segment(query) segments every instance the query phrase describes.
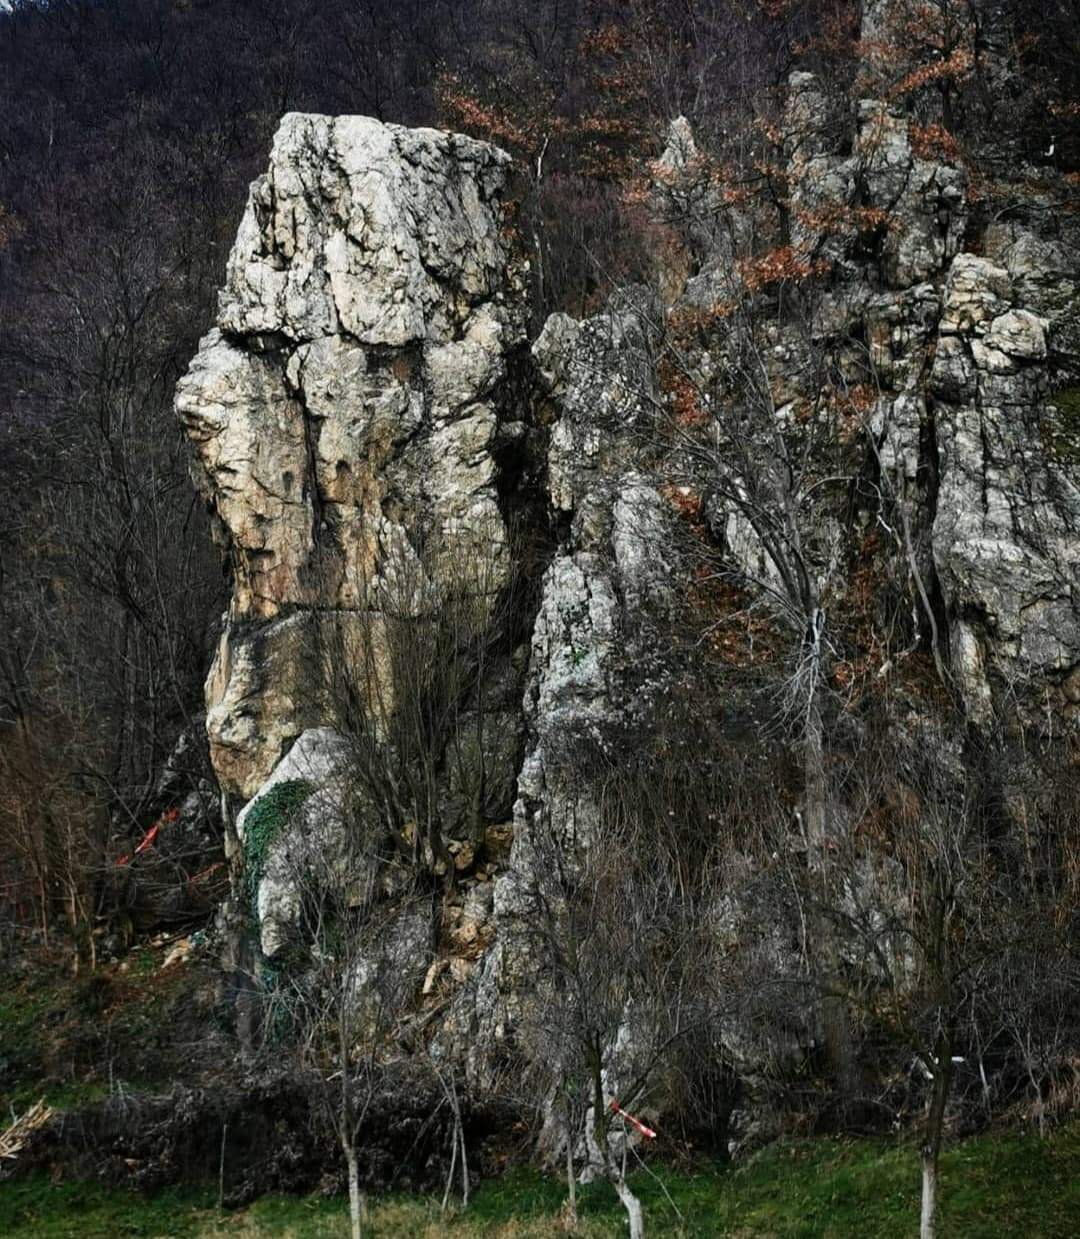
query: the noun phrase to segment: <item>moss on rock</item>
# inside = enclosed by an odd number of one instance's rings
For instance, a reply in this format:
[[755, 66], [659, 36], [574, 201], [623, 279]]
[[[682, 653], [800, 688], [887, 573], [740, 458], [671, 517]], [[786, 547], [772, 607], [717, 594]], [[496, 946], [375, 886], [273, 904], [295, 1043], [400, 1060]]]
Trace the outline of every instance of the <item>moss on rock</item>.
[[243, 839], [244, 875], [244, 888], [253, 910], [257, 911], [256, 906], [259, 886], [263, 876], [270, 850], [281, 833], [296, 817], [313, 790], [313, 786], [308, 780], [296, 779], [281, 782], [269, 789], [252, 807], [248, 815]]

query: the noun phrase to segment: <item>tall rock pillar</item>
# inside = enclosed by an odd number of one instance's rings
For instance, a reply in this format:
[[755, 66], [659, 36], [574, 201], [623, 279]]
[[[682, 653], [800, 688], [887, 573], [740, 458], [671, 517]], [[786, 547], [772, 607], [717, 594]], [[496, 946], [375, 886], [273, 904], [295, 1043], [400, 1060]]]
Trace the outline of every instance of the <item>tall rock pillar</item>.
[[508, 156], [481, 141], [428, 129], [411, 130], [366, 118], [289, 114], [277, 130], [267, 172], [253, 183], [229, 262], [217, 320], [177, 388], [176, 409], [196, 449], [197, 484], [217, 516], [233, 573], [233, 595], [207, 688], [210, 751], [223, 790], [246, 800], [257, 790], [288, 746], [305, 728], [322, 722], [318, 688], [302, 656], [321, 617], [371, 609], [370, 581], [403, 562], [438, 577], [438, 559], [422, 553], [433, 545], [460, 560], [484, 556], [490, 583], [508, 570], [509, 553], [498, 498], [498, 441], [506, 412], [508, 360], [523, 341], [524, 293], [503, 225], [501, 195], [508, 172]]

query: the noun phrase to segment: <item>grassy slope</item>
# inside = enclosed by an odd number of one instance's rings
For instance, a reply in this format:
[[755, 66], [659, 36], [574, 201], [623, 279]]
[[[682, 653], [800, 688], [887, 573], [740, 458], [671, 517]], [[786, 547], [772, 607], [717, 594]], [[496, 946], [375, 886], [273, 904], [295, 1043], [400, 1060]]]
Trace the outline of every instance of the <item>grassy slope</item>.
[[[657, 1183], [646, 1175], [638, 1179], [651, 1235], [814, 1237], [908, 1237], [918, 1229], [918, 1173], [912, 1149], [870, 1142], [813, 1140], [778, 1145], [737, 1168], [692, 1174], [664, 1172], [664, 1183], [684, 1217], [680, 1224]], [[0, 1233], [11, 1239], [78, 1237], [169, 1236], [179, 1239], [334, 1236], [347, 1234], [345, 1207], [341, 1200], [265, 1198], [246, 1210], [222, 1217], [212, 1206], [212, 1197], [195, 1193], [166, 1193], [146, 1199], [85, 1184], [52, 1185], [39, 1180], [0, 1185]], [[1052, 1239], [1076, 1236], [1080, 1217], [1080, 1124], [1074, 1124], [1045, 1144], [1030, 1136], [1004, 1135], [978, 1137], [949, 1151], [944, 1160], [942, 1232], [951, 1237]], [[373, 1205], [369, 1234], [414, 1239], [485, 1236], [521, 1239], [566, 1233], [558, 1221], [564, 1193], [561, 1184], [523, 1171], [483, 1185], [466, 1214], [444, 1219], [433, 1202], [412, 1198], [387, 1199]], [[582, 1192], [580, 1235], [588, 1238], [624, 1233], [619, 1208], [609, 1190], [598, 1185]]]
[[52, 1107], [63, 1110], [105, 1097], [117, 1083], [159, 1092], [219, 1057], [207, 1038], [213, 967], [204, 961], [164, 966], [170, 944], [145, 943], [131, 950], [122, 964], [107, 964], [79, 978], [72, 978], [67, 960], [43, 952], [28, 958], [16, 973], [0, 968], [0, 1117], [21, 1111], [43, 1096]]
[[[42, 1095], [59, 1108], [92, 1099], [107, 1091], [111, 1068], [127, 1083], [174, 1078], [177, 1055], [192, 1035], [177, 1021], [177, 1011], [191, 1009], [201, 981], [191, 966], [162, 969], [167, 948], [144, 946], [132, 952], [124, 972], [112, 967], [76, 982], [61, 969], [36, 968], [17, 980], [0, 976], [0, 1114], [22, 1109]], [[895, 1144], [814, 1140], [778, 1145], [739, 1167], [661, 1175], [684, 1220], [680, 1222], [654, 1179], [639, 1176], [650, 1236], [883, 1237], [912, 1235], [918, 1228], [918, 1172], [915, 1152]], [[213, 1193], [178, 1191], [145, 1198], [88, 1184], [52, 1184], [41, 1179], [0, 1185], [0, 1235], [6, 1239], [168, 1236], [184, 1239], [333, 1236], [348, 1234], [341, 1200], [266, 1198], [246, 1210], [221, 1216], [213, 1206]], [[1035, 1138], [1001, 1134], [974, 1139], [947, 1152], [944, 1165], [942, 1233], [949, 1236], [1038, 1239], [1080, 1235], [1080, 1121], [1044, 1145]], [[559, 1223], [564, 1185], [524, 1171], [482, 1185], [467, 1214], [443, 1218], [434, 1203], [416, 1198], [383, 1199], [373, 1206], [371, 1235], [391, 1237], [488, 1236], [517, 1239], [566, 1233]], [[598, 1184], [582, 1192], [578, 1234], [585, 1239], [626, 1233], [611, 1190]]]

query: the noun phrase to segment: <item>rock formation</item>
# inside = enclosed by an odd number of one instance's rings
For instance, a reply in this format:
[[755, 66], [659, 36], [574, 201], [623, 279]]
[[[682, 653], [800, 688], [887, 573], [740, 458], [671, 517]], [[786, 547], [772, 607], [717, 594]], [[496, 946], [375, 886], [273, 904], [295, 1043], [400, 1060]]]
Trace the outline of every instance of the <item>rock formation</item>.
[[380, 572], [438, 573], [438, 565], [418, 564], [423, 547], [437, 545], [436, 556], [493, 558], [497, 573], [506, 573], [506, 531], [499, 505], [498, 435], [512, 359], [522, 341], [523, 288], [511, 255], [499, 201], [509, 160], [482, 142], [428, 130], [411, 131], [363, 118], [290, 114], [277, 131], [268, 172], [254, 183], [230, 260], [216, 327], [206, 338], [177, 392], [177, 410], [196, 448], [199, 484], [219, 519], [235, 580], [232, 601], [208, 686], [208, 728], [215, 770], [226, 793], [246, 800], [257, 790], [289, 745], [307, 726], [321, 724], [319, 694], [304, 656], [321, 613], [369, 609]]
[[[654, 422], [663, 404], [657, 346], [668, 322], [721, 300], [746, 223], [736, 219], [720, 241], [698, 228], [685, 272], [665, 282], [666, 307], [641, 290], [626, 291], [586, 322], [554, 314], [525, 354], [523, 281], [500, 210], [508, 157], [477, 140], [360, 119], [289, 115], [280, 124], [267, 173], [254, 183], [229, 264], [218, 319], [177, 390], [177, 409], [196, 448], [199, 485], [217, 515], [233, 573], [234, 593], [207, 690], [212, 758], [224, 791], [247, 802], [336, 745], [322, 683], [307, 657], [320, 624], [355, 622], [369, 648], [386, 578], [408, 570], [421, 582], [416, 615], [437, 602], [448, 559], [484, 559], [494, 593], [514, 574], [506, 513], [529, 505], [547, 558], [521, 634], [508, 635], [498, 674], [498, 726], [487, 731], [493, 792], [480, 831], [454, 837], [460, 883], [434, 932], [447, 949], [425, 969], [423, 995], [448, 992], [441, 1045], [482, 1073], [483, 1056], [510, 1039], [530, 965], [515, 931], [530, 867], [530, 825], [542, 819], [573, 848], [588, 844], [589, 814], [571, 771], [584, 746], [610, 747], [650, 710], [670, 671], [650, 625], [678, 606], [685, 586], [674, 552], [679, 511], [662, 484]], [[933, 650], [974, 728], [1011, 709], [1075, 727], [1080, 716], [1080, 451], [1075, 432], [1080, 346], [1080, 229], [1035, 212], [974, 224], [967, 175], [957, 160], [918, 152], [910, 117], [891, 101], [863, 100], [852, 118], [836, 118], [812, 75], [792, 77], [784, 133], [793, 245], [830, 263], [831, 280], [806, 323], [764, 323], [755, 340], [778, 417], [793, 418], [819, 378], [810, 354], [829, 348], [841, 385], [871, 392], [859, 468], [897, 521], [880, 523], [901, 554], [914, 604], [913, 641]], [[777, 568], [736, 506], [717, 503], [708, 524], [751, 580], [770, 582]], [[854, 552], [835, 513], [824, 511], [807, 556], [826, 583]], [[268, 867], [257, 900], [268, 955], [293, 896]], [[698, 152], [682, 119], [659, 166], [669, 182], [692, 168]], [[821, 221], [837, 209], [870, 223], [847, 237]], [[724, 352], [722, 320], [693, 366]], [[688, 469], [703, 494], [711, 481], [698, 463]], [[447, 807], [457, 794], [451, 771], [439, 793]]]
[[[1080, 665], [1077, 565], [1080, 561], [1080, 458], [1066, 444], [1054, 390], [1072, 391], [1080, 364], [1077, 342], [1080, 229], [1034, 209], [1019, 223], [991, 223], [982, 233], [979, 254], [963, 250], [970, 214], [965, 172], [957, 161], [916, 154], [910, 134], [916, 121], [894, 106], [870, 99], [859, 104], [852, 154], [830, 154], [828, 135], [837, 128], [811, 74], [799, 73], [791, 80], [787, 122], [795, 235], [804, 245], [824, 244], [841, 278], [815, 331], [818, 340], [866, 342], [863, 356], [851, 355], [846, 382], [870, 381], [876, 392], [877, 461], [910, 521], [911, 562], [940, 593], [941, 625], [950, 647], [952, 669], [971, 719], [987, 723], [995, 699], [1055, 695]], [[887, 223], [879, 250], [869, 262], [859, 247], [824, 236], [815, 214], [822, 204], [880, 212]], [[775, 376], [796, 386], [807, 352], [796, 348]]]

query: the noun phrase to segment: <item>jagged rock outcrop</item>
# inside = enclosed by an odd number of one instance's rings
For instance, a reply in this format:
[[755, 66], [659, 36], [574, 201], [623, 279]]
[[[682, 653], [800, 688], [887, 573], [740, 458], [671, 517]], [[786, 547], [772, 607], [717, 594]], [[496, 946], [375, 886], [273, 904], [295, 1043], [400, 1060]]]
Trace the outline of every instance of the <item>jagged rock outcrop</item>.
[[[1080, 662], [1080, 462], [1057, 450], [1045, 431], [1055, 415], [1049, 406], [1052, 377], [1048, 363], [1051, 322], [1028, 309], [1010, 270], [986, 257], [961, 254], [950, 268], [930, 382], [941, 476], [933, 529], [934, 559], [948, 604], [953, 666], [974, 719], [985, 722], [992, 705], [990, 676], [995, 676], [1000, 691], [1021, 697], [1055, 688]], [[1026, 244], [1038, 243], [1030, 233]]]
[[545, 574], [535, 623], [525, 707], [530, 742], [518, 783], [518, 837], [522, 815], [540, 813], [556, 823], [576, 819], [576, 830], [588, 836], [579, 805], [560, 804], [569, 790], [547, 772], [567, 765], [567, 754], [584, 739], [602, 745], [614, 737], [637, 688], [627, 671], [647, 665], [651, 655], [642, 639], [648, 616], [671, 602], [675, 547], [673, 510], [660, 496], [645, 463], [651, 450], [656, 378], [649, 365], [650, 336], [656, 332], [657, 310], [648, 298], [628, 296], [597, 317], [578, 323], [564, 315], [552, 315], [533, 348], [539, 379], [554, 416], [548, 449], [548, 483], [551, 508], [567, 526], [557, 554]]
[[[490, 669], [490, 699], [461, 710], [456, 757], [439, 771], [438, 805], [447, 852], [428, 845], [430, 874], [458, 880], [438, 912], [407, 920], [387, 939], [388, 956], [431, 1013], [435, 1051], [467, 1064], [477, 1082], [513, 1039], [537, 969], [521, 924], [528, 916], [537, 831], [574, 856], [592, 837], [588, 762], [614, 750], [651, 718], [672, 674], [658, 627], [691, 593], [677, 557], [681, 512], [742, 570], [739, 587], [780, 595], [780, 568], [739, 503], [713, 486], [707, 450], [673, 462], [655, 427], [669, 397], [658, 360], [680, 315], [696, 323], [685, 369], [725, 399], [740, 399], [733, 376], [749, 355], [767, 388], [760, 403], [786, 430], [810, 415], [825, 386], [860, 399], [856, 431], [838, 421], [851, 476], [807, 479], [797, 503], [836, 480], [850, 487], [839, 500], [803, 505], [793, 518], [815, 596], [842, 610], [857, 538], [879, 526], [906, 581], [892, 584], [910, 648], [929, 647], [976, 730], [1007, 707], [1054, 698], [1064, 720], [1080, 722], [1080, 439], [1074, 424], [1080, 356], [1080, 232], [1041, 215], [985, 221], [959, 160], [927, 153], [897, 102], [868, 99], [841, 117], [810, 73], [793, 76], [783, 134], [790, 192], [782, 232], [793, 283], [820, 278], [803, 317], [769, 312], [738, 325], [725, 313], [753, 227], [746, 217], [694, 226], [660, 298], [629, 289], [585, 322], [555, 313], [525, 355], [523, 286], [499, 210], [507, 158], [472, 139], [351, 118], [286, 117], [265, 174], [254, 185], [229, 266], [218, 321], [178, 389], [177, 408], [197, 448], [199, 477], [230, 552], [235, 591], [208, 689], [212, 756], [224, 790], [251, 803], [236, 822], [242, 840], [252, 808], [278, 784], [306, 779], [316, 790], [277, 847], [334, 846], [338, 740], [312, 649], [324, 624], [346, 625], [378, 664], [379, 614], [394, 575], [409, 577], [414, 617], [436, 614], [451, 561], [482, 560], [494, 596], [514, 570], [504, 511], [529, 506], [544, 559], [534, 597]], [[759, 956], [773, 972], [799, 971], [800, 949], [783, 921], [730, 889], [716, 918], [723, 938], [761, 920]], [[295, 916], [297, 895], [270, 849], [254, 895], [263, 953], [273, 956]], [[751, 1076], [754, 1057], [798, 1056], [821, 1035], [810, 1012], [765, 1045], [733, 1021], [726, 1054]], [[676, 210], [681, 180], [701, 159], [688, 125], [680, 119], [657, 166], [657, 202]], [[723, 206], [709, 177], [694, 205], [705, 222]], [[479, 806], [459, 772], [465, 764], [486, 767]], [[862, 857], [851, 897], [875, 883], [874, 864]], [[710, 411], [692, 407], [684, 443], [710, 424]], [[680, 499], [660, 478], [690, 481]]]
[[[1080, 233], [1069, 221], [1050, 220], [1034, 209], [1023, 223], [990, 224], [980, 254], [962, 252], [970, 212], [964, 169], [958, 165], [914, 153], [910, 117], [901, 109], [871, 99], [860, 103], [851, 155], [830, 153], [829, 139], [837, 124], [811, 74], [793, 76], [787, 120], [794, 239], [807, 250], [827, 254], [841, 280], [812, 329], [817, 343], [827, 338], [842, 357], [848, 340], [845, 383], [868, 382], [876, 390], [876, 457], [889, 493], [903, 510], [909, 559], [927, 596], [940, 588], [939, 640], [948, 642], [956, 682], [972, 720], [987, 723], [997, 701], [1053, 692], [1080, 666], [1078, 457], [1067, 447], [1053, 393], [1074, 384], [1078, 366], [1076, 288], [1080, 262]], [[774, 369], [775, 381], [798, 390], [800, 373], [809, 372], [806, 347], [796, 344]], [[836, 226], [844, 212], [855, 213], [851, 229], [881, 228], [880, 244], [871, 248]], [[870, 27], [883, 19], [880, 3], [868, 12]]]
[[441, 557], [493, 560], [492, 583], [507, 567], [506, 532], [498, 500], [497, 434], [512, 358], [522, 341], [523, 290], [504, 230], [500, 199], [508, 158], [483, 142], [429, 130], [409, 130], [364, 118], [290, 114], [277, 131], [267, 173], [254, 183], [229, 263], [216, 329], [207, 336], [176, 394], [178, 412], [196, 448], [199, 485], [218, 517], [233, 569], [234, 595], [208, 687], [208, 729], [215, 768], [225, 791], [245, 799], [253, 795], [295, 736], [322, 719], [318, 675], [307, 657], [321, 613], [371, 610], [380, 573], [404, 570], [439, 577]]
[[544, 575], [534, 624], [524, 702], [527, 744], [518, 778], [512, 847], [507, 868], [494, 882], [493, 915], [496, 941], [484, 961], [474, 989], [461, 996], [451, 1019], [451, 1033], [482, 1078], [483, 1058], [512, 1037], [521, 999], [537, 988], [536, 963], [530, 958], [527, 922], [532, 913], [538, 843], [557, 844], [570, 857], [589, 845], [596, 829], [591, 765], [618, 748], [665, 682], [664, 658], [651, 637], [650, 621], [670, 610], [675, 577], [674, 515], [646, 470], [656, 380], [648, 362], [659, 315], [654, 301], [641, 291], [614, 300], [607, 312], [580, 323], [562, 314], [551, 315], [532, 350], [550, 429], [547, 478], [549, 506], [562, 526], [558, 548]]

